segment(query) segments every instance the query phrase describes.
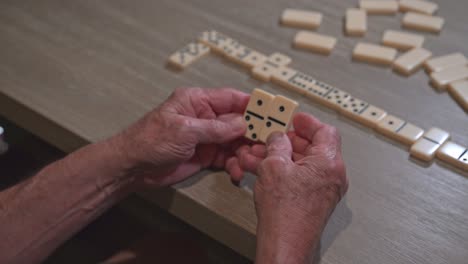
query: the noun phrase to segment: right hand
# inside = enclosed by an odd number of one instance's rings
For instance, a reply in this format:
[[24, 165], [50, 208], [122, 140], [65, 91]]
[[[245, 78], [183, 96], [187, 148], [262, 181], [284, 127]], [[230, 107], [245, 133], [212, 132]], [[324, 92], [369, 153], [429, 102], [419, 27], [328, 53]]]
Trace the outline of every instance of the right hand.
[[[322, 123], [317, 119], [307, 114], [298, 113], [293, 120], [295, 131], [287, 134], [273, 133], [268, 139], [266, 145], [245, 146], [238, 150], [238, 162], [244, 170], [256, 173], [258, 177], [254, 189], [254, 197], [258, 219], [257, 236], [257, 261], [275, 263], [302, 263], [318, 244], [322, 232], [329, 217], [337, 204], [347, 191], [348, 185], [344, 164], [341, 153], [341, 140], [336, 128]], [[234, 180], [240, 180], [238, 175], [233, 174]], [[290, 258], [296, 256], [296, 261]]]

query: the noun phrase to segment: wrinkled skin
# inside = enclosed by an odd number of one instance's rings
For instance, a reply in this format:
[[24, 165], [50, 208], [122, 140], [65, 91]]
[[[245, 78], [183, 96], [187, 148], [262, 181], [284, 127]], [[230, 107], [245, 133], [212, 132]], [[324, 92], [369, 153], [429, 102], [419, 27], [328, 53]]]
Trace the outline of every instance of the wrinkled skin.
[[273, 133], [265, 144], [254, 144], [242, 138], [247, 127], [241, 116], [249, 100], [249, 95], [232, 89], [219, 89], [211, 90], [196, 88], [176, 90], [166, 102], [119, 135], [121, 150], [133, 150], [126, 154], [133, 174], [139, 179], [143, 186], [166, 186], [176, 183], [205, 168], [224, 168], [230, 175], [233, 183], [239, 183], [246, 172], [252, 172], [258, 176], [254, 189], [254, 199], [258, 217], [257, 244], [257, 263], [302, 263], [312, 256], [311, 252], [318, 245], [320, 237], [328, 219], [349, 186], [341, 153], [341, 139], [336, 129], [305, 113], [297, 113], [293, 120], [294, 130], [288, 133]]
[[144, 185], [156, 187], [174, 184], [190, 176], [204, 168], [224, 168], [227, 160], [235, 155], [236, 151], [244, 142], [241, 136], [245, 133], [246, 125], [242, 118], [242, 114], [249, 100], [249, 95], [233, 89], [212, 89], [190, 88], [188, 89], [177, 89], [161, 106], [150, 112], [138, 122], [117, 136], [121, 151], [133, 150], [125, 154], [130, 162], [128, 167], [139, 177]]
[[[341, 154], [341, 140], [336, 129], [323, 123], [311, 116], [300, 112], [294, 119], [294, 125], [295, 131], [287, 134], [275, 133], [270, 136], [266, 145], [243, 146], [239, 148], [237, 157], [232, 158], [244, 169], [258, 175], [254, 190], [255, 203], [258, 217], [258, 229], [257, 262], [268, 263], [302, 263], [312, 257], [311, 252], [318, 244], [321, 233], [331, 213], [348, 188], [348, 181], [346, 176], [344, 163]], [[230, 173], [238, 180], [243, 176], [235, 171]]]

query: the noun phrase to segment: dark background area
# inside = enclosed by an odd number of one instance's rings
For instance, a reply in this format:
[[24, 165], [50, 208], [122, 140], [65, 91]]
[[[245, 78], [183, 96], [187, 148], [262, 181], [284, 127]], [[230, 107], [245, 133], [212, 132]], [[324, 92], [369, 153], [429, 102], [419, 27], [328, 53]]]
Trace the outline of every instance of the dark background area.
[[[45, 263], [49, 264], [56, 263], [103, 263], [111, 257], [124, 251], [133, 251], [130, 258], [119, 261], [109, 261], [105, 263], [251, 263], [250, 261], [221, 244], [210, 238], [163, 210], [152, 205], [135, 195], [132, 195], [111, 209], [70, 239], [56, 250]], [[65, 156], [64, 153], [8, 121], [0, 115], [0, 124], [5, 130], [5, 139], [11, 147], [6, 154], [0, 156], [0, 191], [4, 190], [9, 187], [32, 176], [46, 165]]]

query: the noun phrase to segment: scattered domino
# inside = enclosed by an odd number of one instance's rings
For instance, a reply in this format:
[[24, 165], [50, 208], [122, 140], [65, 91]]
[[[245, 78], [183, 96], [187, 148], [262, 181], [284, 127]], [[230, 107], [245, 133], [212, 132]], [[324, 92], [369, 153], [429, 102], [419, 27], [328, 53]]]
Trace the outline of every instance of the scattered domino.
[[464, 110], [468, 112], [468, 80], [462, 80], [464, 81], [454, 82], [449, 85], [449, 92], [454, 99], [461, 105]]
[[370, 63], [382, 65], [391, 65], [395, 58], [397, 53], [396, 49], [368, 43], [358, 43], [353, 51], [353, 59]]
[[432, 128], [429, 130], [411, 146], [410, 151], [411, 156], [419, 159], [425, 161], [431, 161], [435, 156], [437, 151], [443, 143], [444, 144], [450, 137], [449, 133], [438, 128]]
[[297, 48], [303, 49], [311, 51], [328, 55], [332, 51], [335, 46], [337, 41], [334, 37], [323, 35], [316, 33], [303, 31], [299, 31], [296, 35], [294, 39], [294, 46]]
[[346, 34], [349, 36], [364, 36], [367, 30], [367, 15], [365, 10], [353, 8], [349, 8], [346, 12], [346, 22], [345, 26]]
[[425, 14], [429, 15], [433, 15], [437, 10], [439, 5], [433, 2], [432, 2], [420, 0], [400, 0], [399, 5], [399, 10], [402, 12], [416, 12]]
[[247, 130], [245, 134], [245, 137], [254, 141], [258, 141], [261, 131], [265, 125], [265, 121], [269, 105], [274, 100], [275, 96], [269, 93], [259, 89], [254, 89], [252, 93], [244, 114], [244, 118], [247, 123]]
[[431, 82], [436, 88], [441, 89], [446, 89], [451, 82], [454, 82], [462, 80], [468, 78], [468, 66], [459, 67], [457, 66], [451, 66], [453, 67], [446, 68], [446, 69], [439, 72], [435, 72], [430, 75], [431, 81]]
[[266, 116], [265, 122], [260, 135], [259, 140], [265, 143], [267, 139], [270, 134], [277, 131], [286, 133], [288, 130], [292, 119], [297, 107], [298, 107], [298, 103], [283, 96], [277, 95], [270, 104]]
[[408, 12], [403, 16], [402, 23], [403, 27], [415, 30], [430, 32], [435, 33], [439, 33], [442, 29], [445, 20], [441, 17], [433, 16], [417, 13], [412, 12]]
[[203, 44], [199, 43], [189, 43], [188, 45], [171, 55], [168, 60], [169, 65], [181, 70], [185, 68], [197, 60], [201, 58], [209, 53], [210, 49], [209, 47]]
[[399, 8], [398, 2], [393, 0], [361, 0], [359, 4], [360, 8], [360, 9], [367, 10], [365, 11], [369, 14], [376, 15], [393, 15], [397, 13]]
[[380, 121], [376, 126], [376, 130], [380, 133], [405, 145], [409, 146], [416, 142], [423, 135], [424, 131], [420, 128], [397, 117], [392, 115], [388, 115], [381, 119]]
[[397, 72], [402, 74], [408, 76], [418, 70], [423, 64], [426, 61], [432, 56], [431, 52], [423, 48], [415, 48], [402, 55], [395, 60], [393, 64], [393, 69]]
[[467, 148], [450, 141], [447, 141], [446, 143], [441, 146], [438, 150], [436, 154], [437, 158], [446, 162], [465, 171], [468, 171], [468, 150]]
[[285, 9], [282, 14], [281, 19], [281, 24], [286, 26], [300, 28], [311, 29], [313, 30], [319, 27], [322, 21], [322, 14], [317, 12], [311, 11], [302, 10], [294, 9]]
[[386, 30], [383, 36], [382, 43], [383, 45], [406, 51], [413, 48], [417, 48], [422, 47], [424, 41], [424, 37], [419, 35], [410, 33], [392, 30]]
[[377, 125], [377, 123], [387, 115], [386, 111], [361, 100], [353, 97], [352, 97], [341, 105], [340, 113], [349, 118], [368, 127], [373, 128]]
[[442, 56], [433, 58], [425, 62], [424, 66], [428, 72], [438, 72], [449, 67], [456, 66], [463, 66], [468, 64], [468, 60], [467, 59], [463, 54], [459, 53], [453, 53], [446, 55]]

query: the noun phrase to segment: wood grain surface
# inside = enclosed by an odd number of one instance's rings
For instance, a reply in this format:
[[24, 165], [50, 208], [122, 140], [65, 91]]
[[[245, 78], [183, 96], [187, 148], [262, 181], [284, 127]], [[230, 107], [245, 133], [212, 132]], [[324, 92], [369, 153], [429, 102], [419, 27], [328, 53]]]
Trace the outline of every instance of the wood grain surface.
[[[314, 76], [426, 129], [436, 125], [450, 132], [454, 141], [468, 146], [468, 115], [445, 93], [439, 93], [429, 86], [426, 74], [421, 72], [409, 78], [398, 76], [388, 69], [350, 61], [352, 49], [357, 41], [379, 42], [384, 29], [399, 29], [401, 16], [370, 16], [369, 30], [365, 38], [345, 38], [343, 32], [343, 18], [346, 8], [357, 5], [357, 1], [324, 0], [310, 1], [266, 1], [167, 0], [41, 1], [15, 1], [5, 0], [0, 2], [0, 113], [65, 151], [71, 151], [84, 144], [105, 138], [127, 126], [164, 100], [174, 88], [186, 86], [215, 87], [231, 86], [248, 92], [257, 87], [293, 98], [301, 104], [300, 108], [339, 128], [343, 138], [343, 150], [350, 182], [350, 190], [333, 214], [323, 236], [320, 252], [322, 263], [466, 263], [468, 258], [468, 179], [465, 173], [438, 162], [424, 164], [409, 158], [407, 149], [310, 101], [276, 86], [255, 81], [243, 70], [212, 55], [197, 62], [182, 73], [170, 72], [165, 66], [165, 61], [171, 53], [191, 41], [203, 30], [216, 29], [263, 53], [283, 52], [293, 58], [292, 67]], [[249, 257], [254, 256], [256, 218], [251, 193], [254, 177], [248, 176], [242, 189], [233, 188], [224, 172], [205, 171], [170, 190], [144, 192], [142, 195], [213, 237]], [[291, 42], [297, 30], [279, 26], [278, 21], [282, 10], [287, 7], [317, 10], [324, 14], [323, 24], [318, 31], [338, 38], [338, 45], [329, 57], [292, 49]], [[439, 0], [440, 8], [438, 14], [447, 20], [441, 35], [426, 34], [426, 47], [436, 55], [459, 51], [468, 56], [467, 1]]]

